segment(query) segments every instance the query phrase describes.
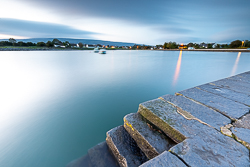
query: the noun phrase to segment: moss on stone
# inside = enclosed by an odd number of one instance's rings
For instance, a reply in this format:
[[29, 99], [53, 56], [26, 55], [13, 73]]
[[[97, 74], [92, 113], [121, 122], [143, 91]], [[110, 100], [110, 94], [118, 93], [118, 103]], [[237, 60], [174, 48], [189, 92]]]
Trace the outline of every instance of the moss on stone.
[[232, 132], [232, 137], [237, 141], [243, 145], [248, 149], [250, 150], [250, 144], [249, 143], [244, 141], [239, 138], [233, 133]]
[[169, 137], [174, 141], [177, 143], [179, 143], [186, 139], [186, 137], [176, 130], [169, 125], [174, 124], [173, 120], [169, 119], [167, 119], [164, 121], [156, 115], [146, 108], [144, 106], [140, 105], [139, 104], [139, 108], [138, 112], [147, 119], [160, 129]]

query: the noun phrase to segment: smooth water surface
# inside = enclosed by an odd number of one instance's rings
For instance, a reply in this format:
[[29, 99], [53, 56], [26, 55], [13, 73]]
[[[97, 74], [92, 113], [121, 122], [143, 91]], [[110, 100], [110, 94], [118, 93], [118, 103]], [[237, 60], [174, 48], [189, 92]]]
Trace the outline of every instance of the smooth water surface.
[[96, 54], [89, 51], [30, 51], [10, 52], [0, 52], [0, 167], [59, 167], [64, 166], [72, 160], [82, 156], [93, 146], [105, 140], [106, 131], [119, 125], [123, 124], [123, 118], [126, 114], [137, 111], [139, 103], [154, 99], [165, 94], [173, 94], [179, 91], [250, 70], [250, 53], [215, 52], [163, 51], [107, 51], [107, 55]]

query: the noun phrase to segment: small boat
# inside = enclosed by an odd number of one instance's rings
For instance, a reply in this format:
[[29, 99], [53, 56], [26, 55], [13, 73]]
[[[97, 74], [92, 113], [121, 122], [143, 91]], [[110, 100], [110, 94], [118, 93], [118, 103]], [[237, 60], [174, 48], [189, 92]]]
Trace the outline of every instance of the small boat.
[[99, 53], [99, 48], [94, 48], [94, 53]]
[[106, 54], [106, 50], [102, 49], [99, 51], [99, 54]]

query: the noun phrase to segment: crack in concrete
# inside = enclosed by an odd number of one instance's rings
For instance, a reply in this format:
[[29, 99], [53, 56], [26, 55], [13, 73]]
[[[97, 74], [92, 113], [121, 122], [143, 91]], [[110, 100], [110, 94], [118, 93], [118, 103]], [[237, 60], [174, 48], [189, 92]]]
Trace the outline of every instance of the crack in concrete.
[[233, 124], [229, 124], [221, 127], [221, 131], [220, 132], [224, 135], [232, 138], [236, 141], [240, 143], [246, 147], [246, 148], [250, 150], [250, 143], [247, 142], [237, 137], [237, 135], [233, 133], [230, 129], [230, 128], [235, 127], [237, 127], [232, 125]]
[[183, 162], [187, 167], [191, 167], [191, 166], [187, 164], [184, 160], [175, 153], [170, 150], [169, 151], [170, 153], [175, 156]]
[[243, 117], [248, 116], [246, 115], [250, 114], [250, 108], [248, 113], [246, 113], [240, 117], [240, 118], [235, 121], [236, 122], [239, 120], [243, 119]]
[[238, 142], [245, 146], [246, 148], [250, 150], [250, 144], [247, 142], [239, 138], [233, 133], [232, 134], [232, 138], [233, 138]]
[[178, 96], [182, 96], [200, 105], [202, 105], [211, 109], [217, 112], [218, 112], [223, 115], [230, 119], [230, 120], [235, 121], [236, 121], [236, 119], [231, 117], [225, 113], [211, 106], [206, 105], [189, 97], [182, 95], [184, 94], [177, 93], [174, 95]]
[[216, 129], [207, 123], [205, 122], [204, 122], [201, 120], [197, 118], [187, 111], [184, 110], [180, 107], [179, 107], [173, 103], [172, 103], [168, 101], [164, 100], [166, 102], [172, 105], [177, 108], [177, 112], [185, 118], [185, 119], [190, 120], [195, 120], [203, 124], [213, 128]]

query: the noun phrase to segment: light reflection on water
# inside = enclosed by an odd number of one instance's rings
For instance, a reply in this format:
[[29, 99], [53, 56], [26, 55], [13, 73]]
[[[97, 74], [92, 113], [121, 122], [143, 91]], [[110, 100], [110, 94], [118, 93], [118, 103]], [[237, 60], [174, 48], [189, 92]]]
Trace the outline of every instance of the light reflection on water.
[[235, 62], [236, 53], [215, 52], [139, 51], [108, 51], [106, 55], [95, 54], [88, 51], [34, 52], [29, 52], [0, 52], [0, 98], [1, 102], [0, 109], [0, 166], [8, 167], [17, 166], [37, 167], [48, 166], [58, 167], [63, 166], [72, 160], [85, 154], [89, 148], [104, 140], [106, 131], [116, 126], [123, 124], [123, 118], [126, 114], [137, 111], [139, 103], [156, 98], [165, 94], [173, 94], [178, 91], [226, 77], [233, 73], [236, 74], [250, 70], [250, 53], [239, 54]]
[[235, 75], [235, 71], [236, 72], [239, 61], [241, 53], [242, 52], [239, 52], [234, 65], [233, 68], [231, 75], [231, 76]]
[[181, 66], [182, 54], [182, 49], [179, 54], [179, 57], [177, 63], [175, 72], [173, 81], [173, 85], [175, 85], [178, 79], [180, 71]]

